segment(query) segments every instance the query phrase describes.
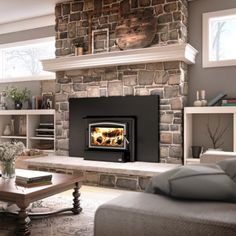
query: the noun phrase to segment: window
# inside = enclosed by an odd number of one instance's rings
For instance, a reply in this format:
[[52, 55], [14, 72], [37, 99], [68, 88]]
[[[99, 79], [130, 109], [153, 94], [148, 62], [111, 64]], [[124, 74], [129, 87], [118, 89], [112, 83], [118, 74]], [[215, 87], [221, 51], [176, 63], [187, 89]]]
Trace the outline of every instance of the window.
[[231, 66], [236, 65], [236, 9], [232, 9], [228, 10], [220, 11], [208, 13], [203, 14], [203, 67], [212, 67], [227, 66]]
[[42, 65], [40, 61], [42, 59], [46, 59], [55, 57], [55, 41], [54, 37], [47, 38], [27, 41], [4, 45], [0, 45], [0, 82], [7, 82], [22, 81], [33, 80], [54, 79], [54, 74], [50, 72], [43, 71]]

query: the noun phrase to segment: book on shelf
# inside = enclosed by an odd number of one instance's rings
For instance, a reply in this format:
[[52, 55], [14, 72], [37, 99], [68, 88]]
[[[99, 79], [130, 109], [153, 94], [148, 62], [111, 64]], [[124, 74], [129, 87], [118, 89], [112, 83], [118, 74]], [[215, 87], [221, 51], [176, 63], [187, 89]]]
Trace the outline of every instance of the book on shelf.
[[229, 105], [235, 106], [236, 102], [236, 98], [225, 98], [227, 99], [222, 99], [222, 104], [220, 105], [225, 106], [231, 106]]
[[45, 128], [50, 129], [54, 129], [54, 124], [52, 123], [40, 123], [39, 126], [39, 128]]
[[222, 103], [222, 106], [236, 106], [236, 103]]
[[36, 134], [36, 137], [44, 137], [47, 138], [45, 137], [50, 138], [54, 138], [54, 135], [52, 134]]
[[16, 173], [16, 181], [21, 181], [27, 183], [36, 183], [42, 181], [51, 181], [52, 179], [52, 175], [51, 173], [39, 171], [35, 172], [30, 172], [19, 169], [18, 169]]
[[48, 128], [37, 128], [36, 131], [41, 132], [48, 132], [53, 133], [54, 131], [54, 129]]

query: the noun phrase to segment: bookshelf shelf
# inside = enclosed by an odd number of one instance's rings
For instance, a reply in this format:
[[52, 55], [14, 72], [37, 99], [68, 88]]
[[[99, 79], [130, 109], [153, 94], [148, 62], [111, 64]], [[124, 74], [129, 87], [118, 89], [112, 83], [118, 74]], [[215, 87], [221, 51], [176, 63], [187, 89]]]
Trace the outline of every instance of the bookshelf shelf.
[[[8, 141], [13, 139], [17, 140], [21, 140], [25, 145], [27, 149], [35, 149], [33, 148], [39, 149], [42, 145], [42, 150], [47, 149], [45, 145], [50, 143], [50, 149], [53, 149], [49, 151], [55, 151], [55, 134], [54, 129], [51, 129], [50, 137], [43, 137], [45, 136], [40, 137], [36, 136], [36, 131], [39, 127], [40, 124], [50, 124], [55, 127], [55, 109], [35, 110], [27, 109], [29, 110], [0, 110], [0, 141], [5, 142], [3, 141]], [[14, 121], [14, 128], [13, 135], [8, 136], [2, 134], [7, 124], [11, 124], [12, 118]], [[25, 121], [24, 126], [24, 131], [25, 135], [18, 135], [22, 133], [19, 132], [20, 122], [21, 117]]]
[[191, 147], [193, 143], [193, 119], [194, 115], [201, 114], [228, 114], [232, 115], [233, 123], [233, 151], [236, 152], [236, 106], [214, 106], [210, 107], [185, 107], [184, 110], [184, 164], [192, 163], [196, 163], [200, 162], [199, 158], [194, 160], [191, 156]]
[[54, 140], [54, 137], [30, 137], [30, 139], [35, 140]]
[[1, 139], [27, 139], [27, 137], [25, 136], [1, 136]]

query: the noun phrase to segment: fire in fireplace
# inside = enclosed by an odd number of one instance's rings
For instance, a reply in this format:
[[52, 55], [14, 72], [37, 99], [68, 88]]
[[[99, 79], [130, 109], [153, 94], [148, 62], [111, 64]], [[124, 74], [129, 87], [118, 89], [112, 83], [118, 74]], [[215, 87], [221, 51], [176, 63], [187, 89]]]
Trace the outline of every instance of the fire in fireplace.
[[126, 137], [126, 126], [127, 125], [118, 123], [110, 122], [101, 122], [99, 123], [93, 123], [89, 124], [89, 132], [90, 136], [89, 141], [89, 148], [116, 149], [118, 149], [125, 150], [127, 145], [128, 141]]
[[86, 130], [85, 145], [85, 160], [96, 160], [115, 161], [122, 162], [131, 161], [135, 161], [135, 124], [135, 117], [121, 117], [86, 117], [85, 130]]

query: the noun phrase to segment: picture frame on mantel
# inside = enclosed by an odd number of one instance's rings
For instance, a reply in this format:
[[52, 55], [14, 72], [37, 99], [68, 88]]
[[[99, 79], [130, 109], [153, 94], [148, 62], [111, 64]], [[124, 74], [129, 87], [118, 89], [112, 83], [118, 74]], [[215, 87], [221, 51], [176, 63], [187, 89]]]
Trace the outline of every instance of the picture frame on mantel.
[[99, 29], [95, 30], [92, 31], [92, 54], [104, 52], [109, 52], [109, 29], [107, 28], [103, 29]]
[[47, 92], [49, 93], [42, 93], [42, 102], [41, 109], [53, 109], [54, 107], [54, 96], [52, 92]]

